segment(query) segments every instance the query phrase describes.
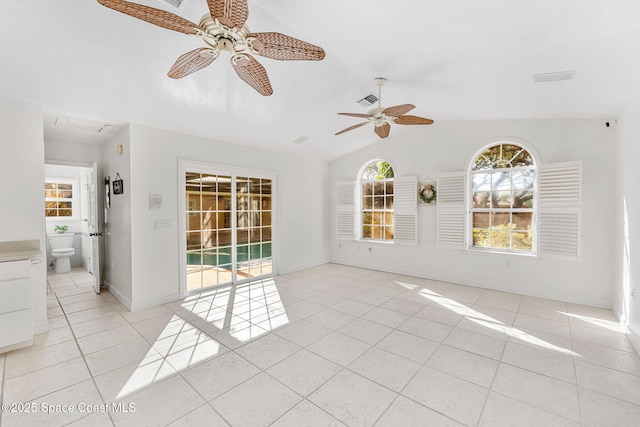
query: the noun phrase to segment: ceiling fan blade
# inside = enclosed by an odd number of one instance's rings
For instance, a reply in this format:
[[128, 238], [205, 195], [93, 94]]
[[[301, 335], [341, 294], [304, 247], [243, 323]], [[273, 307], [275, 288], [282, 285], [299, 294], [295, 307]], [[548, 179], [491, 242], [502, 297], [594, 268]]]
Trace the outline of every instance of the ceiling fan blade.
[[256, 59], [249, 55], [245, 54], [237, 54], [231, 57], [231, 62], [238, 76], [247, 83], [264, 96], [272, 95], [273, 91], [265, 69]]
[[197, 34], [200, 27], [196, 24], [169, 12], [162, 10], [130, 2], [122, 0], [98, 0], [98, 2], [104, 6], [128, 15], [145, 21], [158, 26], [168, 29], [188, 34]]
[[169, 71], [168, 76], [174, 79], [178, 79], [186, 76], [210, 65], [219, 55], [219, 51], [207, 48], [199, 48], [183, 54], [179, 57]]
[[254, 53], [266, 57], [278, 60], [322, 60], [325, 56], [325, 52], [322, 48], [295, 38], [276, 32], [263, 32], [261, 33], [252, 33], [247, 36], [251, 47]]
[[434, 123], [434, 121], [430, 119], [409, 115], [402, 116], [394, 118], [394, 123], [404, 125], [428, 125]]
[[370, 122], [365, 122], [351, 126], [336, 133], [335, 135], [339, 135], [346, 132], [350, 131], [363, 126], [369, 123]]
[[362, 118], [368, 118], [372, 117], [372, 116], [368, 114], [354, 113], [338, 113], [336, 114], [347, 116]]
[[415, 106], [411, 104], [401, 104], [403, 105], [399, 105], [386, 108], [383, 112], [385, 115], [390, 116], [398, 117], [403, 115], [415, 108]]
[[241, 28], [245, 23], [248, 17], [248, 9], [247, 0], [207, 0], [211, 16], [218, 19], [220, 23], [231, 28], [234, 27]]
[[391, 127], [389, 123], [385, 123], [379, 126], [375, 126], [374, 130], [377, 135], [381, 138], [385, 138], [388, 137], [390, 130]]

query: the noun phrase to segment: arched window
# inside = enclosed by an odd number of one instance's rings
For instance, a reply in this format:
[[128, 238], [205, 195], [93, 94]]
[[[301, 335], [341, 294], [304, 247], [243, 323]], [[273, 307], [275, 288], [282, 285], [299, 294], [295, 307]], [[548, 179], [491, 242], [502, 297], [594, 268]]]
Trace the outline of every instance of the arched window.
[[515, 252], [533, 252], [535, 239], [536, 164], [531, 153], [524, 148], [511, 142], [502, 142], [490, 146], [480, 151], [470, 165], [471, 190], [470, 219], [472, 232], [470, 246], [476, 248]]
[[394, 240], [394, 185], [395, 173], [389, 162], [378, 159], [365, 164], [361, 169], [358, 179], [358, 187], [360, 195], [360, 216], [359, 220], [360, 230], [360, 238], [364, 239], [390, 242]]

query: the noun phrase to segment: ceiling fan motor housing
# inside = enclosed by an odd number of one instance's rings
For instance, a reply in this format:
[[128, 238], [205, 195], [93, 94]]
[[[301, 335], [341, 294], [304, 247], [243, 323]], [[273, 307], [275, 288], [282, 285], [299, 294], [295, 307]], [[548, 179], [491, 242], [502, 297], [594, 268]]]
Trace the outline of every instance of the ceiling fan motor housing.
[[239, 30], [235, 27], [229, 27], [223, 24], [217, 19], [212, 18], [210, 14], [205, 14], [200, 21], [200, 27], [202, 31], [198, 34], [206, 43], [215, 48], [226, 51], [232, 54], [238, 53], [246, 50], [248, 46], [246, 38], [250, 31], [245, 24]]

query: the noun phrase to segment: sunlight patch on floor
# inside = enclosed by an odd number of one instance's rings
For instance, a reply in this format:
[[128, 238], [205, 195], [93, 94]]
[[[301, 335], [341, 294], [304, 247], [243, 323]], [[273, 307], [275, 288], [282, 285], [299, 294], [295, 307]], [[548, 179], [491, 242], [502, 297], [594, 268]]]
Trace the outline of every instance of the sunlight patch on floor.
[[221, 350], [221, 345], [203, 332], [177, 315], [173, 315], [156, 339], [136, 370], [132, 373], [116, 397], [120, 399], [171, 375], [179, 371], [216, 356]]
[[601, 328], [620, 333], [626, 333], [626, 329], [625, 326], [618, 322], [595, 318], [595, 317], [581, 315], [570, 313], [558, 312], [572, 318], [577, 319], [591, 325], [597, 326]]
[[581, 356], [569, 349], [557, 346], [544, 340], [511, 326], [507, 326], [502, 322], [452, 299], [445, 297], [426, 289], [420, 289], [419, 294], [431, 300], [440, 306], [453, 312], [462, 315], [469, 320], [483, 327], [499, 333], [548, 350], [568, 355], [577, 356]]
[[404, 282], [399, 281], [395, 281], [395, 283], [407, 289], [412, 290], [418, 288], [418, 285], [416, 285]]

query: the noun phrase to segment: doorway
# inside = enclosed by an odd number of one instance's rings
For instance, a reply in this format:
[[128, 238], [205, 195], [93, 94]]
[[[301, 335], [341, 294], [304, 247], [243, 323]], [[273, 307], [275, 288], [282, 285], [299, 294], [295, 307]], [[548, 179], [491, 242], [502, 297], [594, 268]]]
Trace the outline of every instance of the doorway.
[[208, 288], [239, 283], [272, 275], [274, 271], [273, 247], [274, 201], [275, 177], [258, 171], [232, 171], [200, 165], [184, 164], [181, 173], [184, 184], [181, 193], [184, 209], [181, 229], [183, 245], [183, 294], [199, 292]]
[[[45, 165], [44, 200], [44, 213], [46, 220], [46, 234], [52, 234], [62, 231], [73, 234], [72, 246], [74, 250], [68, 261], [72, 270], [68, 274], [76, 282], [93, 287], [96, 292], [100, 292], [101, 277], [99, 233], [99, 202], [97, 182], [98, 170], [98, 164], [82, 165], [48, 161]], [[53, 273], [53, 266], [57, 261], [51, 255], [49, 240], [47, 235], [46, 243], [49, 272]], [[50, 277], [51, 281], [56, 278]]]

